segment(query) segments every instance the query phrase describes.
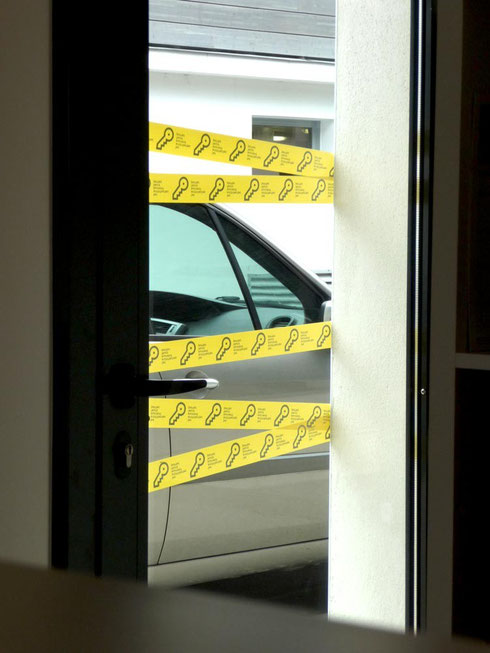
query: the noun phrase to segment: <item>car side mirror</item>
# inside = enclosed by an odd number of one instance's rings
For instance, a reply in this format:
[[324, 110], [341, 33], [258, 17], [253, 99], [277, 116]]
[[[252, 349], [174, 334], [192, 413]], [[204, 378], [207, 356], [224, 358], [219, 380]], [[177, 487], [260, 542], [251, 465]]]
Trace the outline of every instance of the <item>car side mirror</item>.
[[328, 322], [326, 321], [331, 321], [331, 300], [328, 300], [323, 302], [320, 308], [320, 320], [323, 321]]

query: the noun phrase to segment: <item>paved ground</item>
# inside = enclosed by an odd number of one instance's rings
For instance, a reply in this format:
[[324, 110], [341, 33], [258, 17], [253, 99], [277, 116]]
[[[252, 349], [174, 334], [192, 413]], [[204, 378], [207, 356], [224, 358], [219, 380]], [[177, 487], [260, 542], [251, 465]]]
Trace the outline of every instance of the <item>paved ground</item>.
[[270, 602], [296, 606], [317, 613], [325, 613], [327, 609], [327, 562], [320, 562], [305, 566], [294, 568], [273, 570], [230, 579], [205, 583], [193, 586], [193, 589], [205, 590], [225, 594], [230, 594]]

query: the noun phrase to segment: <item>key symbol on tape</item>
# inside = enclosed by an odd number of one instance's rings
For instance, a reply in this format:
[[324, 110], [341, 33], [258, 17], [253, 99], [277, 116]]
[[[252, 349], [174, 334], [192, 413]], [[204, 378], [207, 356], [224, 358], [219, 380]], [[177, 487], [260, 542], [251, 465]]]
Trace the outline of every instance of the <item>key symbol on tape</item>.
[[329, 172], [329, 177], [333, 178], [334, 176], [334, 167], [332, 167]]
[[195, 477], [204, 463], [205, 461], [205, 456], [202, 452], [198, 452], [195, 457], [195, 460], [190, 472], [190, 477], [193, 478]]
[[205, 424], [209, 427], [215, 419], [220, 415], [222, 411], [222, 406], [218, 403], [214, 403], [211, 410], [210, 414], [206, 417]]
[[294, 186], [293, 181], [290, 179], [286, 179], [286, 180], [282, 189], [278, 197], [279, 201], [284, 201], [289, 193], [293, 190]]
[[246, 201], [250, 201], [250, 200], [253, 196], [259, 189], [260, 185], [259, 181], [255, 178], [253, 178], [250, 183], [249, 187], [244, 195], [244, 200]]
[[297, 167], [297, 172], [302, 172], [305, 168], [306, 167], [311, 164], [313, 158], [311, 152], [307, 151], [300, 162]]
[[307, 426], [311, 428], [320, 417], [322, 413], [321, 407], [319, 406], [315, 406], [312, 413], [308, 419], [307, 422]]
[[170, 425], [174, 425], [186, 412], [186, 407], [184, 403], [183, 402], [179, 402], [176, 407], [175, 411], [174, 412], [170, 418], [169, 423]]
[[217, 360], [221, 361], [226, 353], [231, 347], [231, 339], [228, 337], [224, 337], [221, 343], [221, 345], [217, 353], [216, 358]]
[[286, 341], [285, 350], [287, 352], [289, 352], [295, 343], [299, 338], [299, 333], [297, 329], [292, 329], [287, 342]]
[[320, 336], [318, 340], [317, 341], [317, 347], [322, 347], [323, 345], [330, 335], [331, 331], [330, 325], [328, 324], [324, 324], [322, 328], [322, 331]]
[[261, 348], [265, 343], [266, 341], [266, 337], [264, 333], [260, 332], [256, 335], [256, 339], [254, 345], [252, 346], [251, 353], [252, 356], [255, 356]]
[[240, 421], [240, 426], [245, 426], [250, 419], [256, 414], [256, 408], [254, 404], [249, 404], [245, 412]]
[[328, 441], [330, 440], [330, 426], [329, 426], [325, 433], [325, 440]]
[[191, 340], [186, 343], [186, 347], [185, 351], [180, 360], [180, 365], [185, 365], [193, 354], [195, 353], [196, 349], [196, 344], [192, 341]]
[[153, 344], [150, 348], [149, 353], [149, 362], [150, 366], [154, 361], [158, 359], [159, 353], [159, 351], [158, 346], [154, 345]]
[[172, 141], [174, 137], [174, 133], [172, 129], [168, 126], [165, 130], [163, 135], [161, 139], [157, 142], [156, 149], [160, 150], [164, 148], [166, 144]]
[[159, 466], [158, 472], [155, 478], [153, 483], [153, 487], [156, 488], [160, 485], [165, 477], [168, 473], [169, 471], [169, 467], [167, 463], [165, 462], [161, 462]]
[[312, 201], [317, 201], [317, 200], [322, 193], [326, 190], [326, 181], [323, 179], [319, 179], [317, 183], [316, 187], [312, 195]]
[[234, 442], [231, 447], [230, 453], [226, 461], [226, 467], [231, 467], [231, 466], [236, 458], [239, 454], [241, 449], [239, 443], [235, 442]]
[[203, 150], [210, 146], [211, 140], [210, 136], [206, 133], [204, 133], [201, 137], [200, 141], [196, 147], [195, 146], [194, 152], [193, 152], [195, 156], [199, 156]]
[[219, 195], [224, 188], [225, 184], [224, 180], [220, 177], [219, 176], [216, 180], [215, 184], [209, 196], [209, 200], [212, 201]]
[[262, 164], [266, 167], [269, 167], [274, 160], [276, 160], [279, 156], [279, 148], [276, 146], [272, 146], [269, 153]]
[[235, 148], [234, 149], [231, 153], [229, 157], [229, 160], [233, 162], [242, 154], [244, 153], [246, 149], [246, 145], [244, 141], [240, 139], [239, 139], [236, 144]]
[[270, 433], [268, 433], [265, 437], [263, 446], [260, 452], [260, 458], [264, 458], [274, 443], [274, 436]]
[[295, 438], [293, 444], [293, 448], [298, 448], [302, 440], [305, 436], [307, 431], [306, 432], [306, 428], [304, 425], [300, 425], [298, 428], [296, 437]]
[[179, 198], [182, 194], [182, 193], [186, 191], [189, 185], [189, 181], [188, 181], [187, 177], [181, 177], [179, 180], [178, 186], [177, 186], [172, 195], [172, 199], [175, 200], [179, 199]]
[[285, 404], [283, 405], [282, 405], [278, 415], [277, 416], [274, 421], [274, 426], [278, 427], [288, 416], [290, 412], [290, 411], [289, 407]]

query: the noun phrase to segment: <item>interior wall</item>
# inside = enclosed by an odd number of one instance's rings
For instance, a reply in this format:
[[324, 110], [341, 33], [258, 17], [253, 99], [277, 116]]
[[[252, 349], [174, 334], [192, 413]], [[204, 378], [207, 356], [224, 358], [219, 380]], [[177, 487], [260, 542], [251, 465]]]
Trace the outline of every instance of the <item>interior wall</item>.
[[490, 3], [486, 0], [465, 0], [463, 7], [463, 58], [461, 112], [460, 180], [458, 299], [457, 321], [458, 351], [472, 353], [457, 357], [479, 363], [482, 369], [460, 369], [456, 371], [455, 407], [453, 585], [453, 634], [481, 638], [490, 644], [490, 622], [488, 618], [488, 589], [490, 582], [490, 565], [485, 520], [481, 518], [487, 511], [490, 482], [488, 471], [490, 444], [487, 429], [480, 427], [488, 420], [488, 399], [490, 392], [490, 261], [488, 255], [490, 243], [490, 95]]
[[485, 133], [480, 127], [480, 106], [490, 105], [490, 43], [488, 37], [490, 26], [490, 4], [485, 0], [464, 0], [463, 68], [462, 72], [461, 117], [460, 180], [459, 191], [460, 221], [458, 242], [459, 246], [457, 348], [458, 352], [488, 353], [490, 349], [490, 303], [487, 298], [490, 278], [490, 266], [488, 256], [488, 243], [490, 236], [487, 217], [489, 212], [488, 166], [481, 162], [480, 148], [488, 150], [488, 145], [478, 143]]
[[405, 625], [405, 559], [406, 335], [409, 99], [410, 47], [410, 2], [337, 0], [337, 87], [333, 301], [332, 436], [330, 472], [329, 617], [379, 627], [403, 629]]
[[50, 0], [3, 0], [0, 11], [2, 25], [0, 79], [2, 94], [2, 119], [0, 123], [0, 177], [3, 183], [0, 198], [0, 216], [2, 231], [0, 242], [0, 295], [2, 299], [2, 317], [0, 321], [0, 341], [2, 345], [2, 363], [0, 367], [0, 432], [2, 451], [0, 457], [0, 558], [47, 566], [49, 559], [50, 412], [50, 145]]
[[456, 308], [456, 284], [460, 148], [460, 116], [462, 61], [462, 10], [464, 0], [446, 0], [438, 3], [435, 106], [434, 185], [432, 243], [431, 316], [428, 457], [428, 525], [427, 550], [427, 629], [450, 635], [452, 628], [451, 620], [452, 606], [452, 549], [454, 473], [454, 431]]

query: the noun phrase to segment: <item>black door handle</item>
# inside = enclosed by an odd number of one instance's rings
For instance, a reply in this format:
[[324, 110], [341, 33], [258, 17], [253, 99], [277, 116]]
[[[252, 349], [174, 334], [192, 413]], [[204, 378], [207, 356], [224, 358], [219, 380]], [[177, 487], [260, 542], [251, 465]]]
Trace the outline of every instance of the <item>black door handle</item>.
[[125, 363], [112, 366], [104, 381], [104, 393], [108, 395], [113, 406], [117, 408], [129, 408], [133, 406], [137, 397], [146, 397], [181, 394], [205, 388], [212, 389], [219, 386], [218, 380], [207, 378], [187, 378], [156, 380], [137, 377], [133, 366]]
[[179, 379], [151, 380], [146, 379], [138, 381], [138, 386], [137, 395], [147, 397], [165, 395], [172, 395], [184, 393], [204, 388], [212, 389], [218, 386], [218, 382], [214, 379], [206, 378], [200, 378], [196, 379], [190, 378], [181, 378]]

